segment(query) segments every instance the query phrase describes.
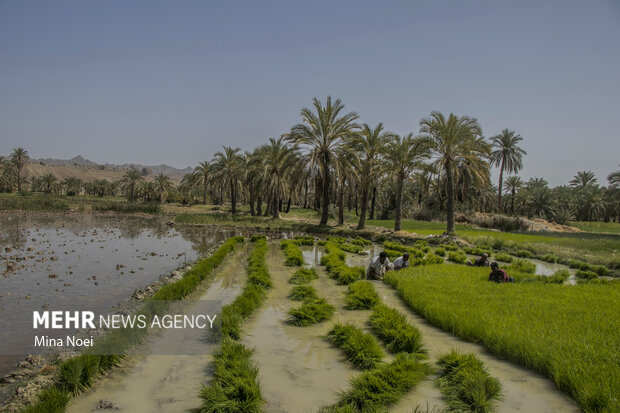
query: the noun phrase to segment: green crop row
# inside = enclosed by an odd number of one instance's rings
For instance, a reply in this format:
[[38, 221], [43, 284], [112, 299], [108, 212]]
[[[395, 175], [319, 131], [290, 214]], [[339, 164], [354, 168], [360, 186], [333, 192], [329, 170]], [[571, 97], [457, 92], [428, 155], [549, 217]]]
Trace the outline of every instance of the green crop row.
[[300, 266], [304, 264], [304, 261], [302, 251], [294, 240], [280, 240], [280, 249], [283, 250], [284, 254], [286, 258], [285, 265], [290, 266]]
[[291, 277], [288, 282], [295, 285], [306, 284], [313, 280], [318, 278], [316, 272], [313, 268], [309, 269], [303, 268], [299, 268]]
[[321, 265], [326, 266], [329, 276], [334, 279], [340, 284], [347, 285], [359, 280], [365, 278], [365, 270], [361, 267], [350, 267], [345, 264], [345, 254], [334, 242], [329, 242], [325, 244], [326, 255], [325, 253], [321, 259]]
[[370, 309], [380, 302], [379, 297], [370, 281], [362, 280], [353, 283], [348, 286], [345, 298], [345, 309], [350, 310]]
[[380, 362], [384, 355], [383, 351], [380, 346], [372, 335], [365, 333], [359, 328], [349, 324], [335, 324], [327, 334], [327, 338], [338, 348], [342, 350], [347, 355], [348, 361], [357, 368], [364, 370], [372, 369]]
[[373, 333], [384, 343], [390, 352], [395, 353], [404, 352], [420, 356], [425, 355], [426, 351], [423, 346], [421, 334], [418, 329], [407, 322], [406, 318], [402, 313], [383, 304], [374, 305], [370, 318], [370, 322]]

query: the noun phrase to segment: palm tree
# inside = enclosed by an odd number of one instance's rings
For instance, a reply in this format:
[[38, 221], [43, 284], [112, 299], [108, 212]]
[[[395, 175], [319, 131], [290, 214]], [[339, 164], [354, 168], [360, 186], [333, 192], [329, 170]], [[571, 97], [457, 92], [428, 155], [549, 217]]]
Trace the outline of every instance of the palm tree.
[[223, 181], [222, 184], [227, 183], [230, 185], [231, 208], [232, 215], [236, 215], [237, 187], [237, 181], [242, 171], [242, 166], [243, 160], [240, 154], [240, 148], [234, 148], [223, 146], [225, 152], [216, 152], [213, 164], [213, 169], [219, 174]]
[[531, 190], [535, 190], [539, 189], [548, 188], [548, 182], [543, 178], [538, 177], [534, 177], [529, 179], [526, 185], [527, 188]]
[[436, 158], [435, 162], [446, 178], [447, 200], [447, 234], [454, 234], [454, 172], [458, 164], [469, 160], [473, 161], [488, 156], [490, 150], [489, 146], [481, 136], [482, 131], [477, 119], [465, 116], [459, 117], [451, 113], [447, 119], [439, 112], [431, 112], [430, 117], [420, 120], [420, 131], [431, 152]]
[[45, 174], [45, 175], [41, 176], [40, 181], [44, 189], [44, 192], [49, 193], [51, 193], [57, 181], [57, 179], [53, 174], [49, 173]]
[[503, 178], [504, 170], [510, 174], [519, 172], [523, 168], [522, 160], [522, 156], [528, 154], [517, 144], [524, 139], [512, 130], [504, 129], [500, 134], [490, 138], [492, 146], [496, 149], [489, 156], [490, 166], [499, 166], [500, 170], [498, 193], [498, 212], [502, 214], [502, 198]]
[[21, 192], [21, 172], [23, 168], [29, 164], [30, 158], [27, 150], [20, 147], [14, 149], [11, 155], [11, 161], [17, 169], [17, 188], [18, 192]]
[[347, 183], [353, 180], [355, 175], [354, 166], [356, 160], [355, 155], [350, 149], [343, 146], [335, 150], [335, 162], [334, 162], [336, 178], [339, 188], [336, 189], [338, 198], [337, 202], [338, 206], [338, 225], [344, 225], [344, 196]]
[[357, 160], [354, 164], [357, 170], [359, 179], [361, 195], [361, 211], [357, 227], [358, 231], [364, 228], [366, 219], [369, 194], [371, 184], [382, 171], [381, 157], [390, 138], [391, 134], [385, 131], [381, 122], [375, 128], [371, 128], [367, 123], [363, 125], [360, 133], [353, 136], [351, 140], [350, 150], [356, 155]]
[[592, 171], [578, 171], [577, 173], [569, 183], [571, 187], [580, 188], [584, 188], [588, 187], [593, 186], [597, 183], [597, 179], [595, 175]]
[[211, 172], [211, 164], [207, 161], [202, 161], [194, 170], [195, 174], [198, 179], [198, 183], [202, 185], [203, 193], [203, 205], [207, 205], [207, 190], [208, 182]]
[[614, 188], [620, 186], [620, 170], [610, 173], [607, 178], [607, 179], [609, 183], [609, 186]]
[[301, 114], [304, 123], [296, 125], [291, 130], [290, 139], [295, 143], [306, 146], [312, 151], [316, 151], [320, 171], [322, 178], [322, 212], [320, 225], [326, 225], [329, 217], [330, 179], [330, 169], [335, 150], [351, 137], [358, 127], [354, 122], [359, 116], [353, 112], [339, 116], [344, 107], [341, 100], [337, 99], [332, 103], [331, 96], [328, 96], [325, 107], [317, 98], [313, 98], [313, 105], [316, 113], [307, 108], [302, 109]]
[[413, 138], [413, 134], [411, 133], [402, 138], [396, 134], [388, 143], [385, 150], [385, 159], [389, 165], [389, 169], [396, 180], [396, 197], [395, 220], [394, 232], [401, 230], [402, 208], [403, 188], [405, 180], [409, 177], [413, 170], [421, 166], [421, 161], [429, 157], [429, 149], [425, 144], [423, 140], [419, 138]]
[[61, 183], [62, 187], [64, 188], [65, 192], [68, 196], [73, 196], [77, 194], [81, 191], [83, 184], [81, 179], [74, 177], [66, 177]]
[[281, 200], [281, 195], [283, 191], [283, 178], [294, 165], [297, 160], [297, 147], [288, 145], [285, 141], [285, 136], [276, 139], [270, 138], [268, 143], [258, 148], [258, 155], [262, 162], [266, 176], [269, 180], [268, 185], [271, 196], [271, 213], [274, 218], [279, 218], [279, 208]]
[[163, 202], [164, 196], [167, 193], [172, 189], [172, 184], [170, 178], [162, 173], [155, 176], [154, 181], [155, 186], [155, 190], [157, 194], [158, 200], [160, 203]]
[[120, 181], [122, 186], [127, 190], [129, 190], [129, 200], [134, 202], [135, 198], [135, 190], [137, 184], [143, 181], [143, 177], [135, 168], [130, 168], [124, 174]]
[[503, 190], [511, 192], [511, 213], [514, 214], [515, 210], [515, 206], [514, 204], [515, 200], [516, 192], [523, 187], [523, 182], [521, 178], [515, 175], [509, 176], [506, 180], [503, 185]]

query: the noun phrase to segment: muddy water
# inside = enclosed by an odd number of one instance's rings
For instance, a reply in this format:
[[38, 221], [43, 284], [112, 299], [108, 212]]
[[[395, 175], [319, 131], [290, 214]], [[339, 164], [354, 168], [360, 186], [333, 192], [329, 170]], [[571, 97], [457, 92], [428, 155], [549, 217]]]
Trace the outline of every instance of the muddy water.
[[319, 295], [336, 307], [336, 313], [332, 320], [306, 327], [296, 327], [286, 323], [288, 309], [301, 304], [287, 299], [291, 287], [288, 280], [296, 268], [283, 266], [284, 258], [276, 244], [273, 244], [268, 255], [268, 265], [273, 284], [266, 301], [243, 327], [244, 334], [243, 341], [256, 349], [255, 358], [259, 365], [261, 389], [267, 401], [265, 411], [270, 413], [283, 412], [290, 413], [316, 411], [321, 405], [334, 403], [337, 399], [336, 392], [345, 388], [350, 378], [359, 373], [348, 364], [340, 351], [331, 346], [323, 336], [328, 332], [333, 323], [338, 321], [362, 323], [369, 316], [360, 312], [350, 312], [342, 309], [345, 287], [337, 286], [333, 280], [328, 279], [323, 269], [318, 267], [318, 250], [305, 249], [304, 257], [311, 266], [315, 266], [320, 278], [312, 282]]
[[[204, 356], [186, 355], [170, 355], [130, 356], [128, 362], [97, 383], [92, 389], [71, 401], [67, 413], [79, 413], [95, 411], [99, 400], [104, 399], [114, 402], [124, 411], [135, 413], [182, 412], [200, 406], [199, 391], [209, 373], [213, 354], [204, 354]], [[221, 299], [223, 305], [230, 303], [241, 292], [241, 287], [245, 282], [245, 257], [247, 246], [225, 260], [214, 281], [208, 287], [204, 286], [189, 298], [201, 300], [210, 300]], [[171, 341], [182, 341], [184, 348], [207, 348], [202, 333], [192, 329], [184, 337], [179, 337], [179, 332], [172, 330], [152, 338], [143, 345], [154, 347]]]
[[143, 288], [187, 261], [197, 258], [200, 253], [233, 234], [231, 230], [214, 230], [210, 228], [172, 228], [161, 218], [145, 218], [129, 216], [96, 216], [90, 215], [32, 216], [24, 217], [18, 214], [3, 214], [0, 220], [0, 344], [0, 376], [9, 370], [17, 360], [23, 357], [23, 349], [32, 345], [31, 319], [25, 319], [33, 310], [48, 309], [86, 309], [100, 313], [110, 311], [113, 306], [129, 297], [137, 289]]
[[[420, 330], [431, 360], [435, 360], [442, 354], [456, 348], [463, 351], [477, 353], [489, 370], [490, 374], [501, 381], [503, 388], [503, 398], [498, 404], [498, 412], [535, 412], [539, 413], [552, 412], [580, 412], [579, 408], [569, 397], [558, 391], [550, 381], [542, 376], [513, 364], [498, 359], [488, 353], [482, 346], [463, 341], [456, 337], [430, 325], [422, 318], [413, 313], [409, 308], [397, 295], [396, 290], [381, 282], [373, 282], [378, 293], [385, 304], [400, 311], [406, 315], [410, 322]], [[428, 382], [415, 389], [389, 411], [400, 413], [410, 413], [416, 405], [428, 406], [440, 405], [441, 397], [437, 389], [433, 387]], [[350, 263], [362, 266], [367, 260], [362, 257], [350, 256]]]

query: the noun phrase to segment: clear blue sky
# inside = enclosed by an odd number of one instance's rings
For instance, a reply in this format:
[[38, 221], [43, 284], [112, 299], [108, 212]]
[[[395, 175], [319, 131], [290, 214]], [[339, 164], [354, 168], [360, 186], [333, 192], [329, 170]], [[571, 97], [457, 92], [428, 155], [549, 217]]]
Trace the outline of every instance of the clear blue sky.
[[70, 158], [78, 154], [98, 162], [160, 164], [185, 167], [210, 158], [223, 144], [249, 149], [285, 132], [300, 120], [299, 112], [315, 96], [324, 99], [328, 94], [342, 99], [348, 110], [357, 111], [363, 121], [374, 124], [382, 120], [388, 129], [397, 133], [418, 132], [418, 121], [433, 110], [475, 116], [481, 122], [485, 136], [497, 135], [503, 127], [513, 129], [524, 137], [523, 147], [528, 151], [522, 177], [543, 176], [554, 185], [566, 183], [577, 170], [594, 170], [601, 182], [620, 162], [620, 0], [566, 1], [303, 1], [59, 1], [0, 1], [0, 154], [6, 154], [21, 145], [34, 157]]

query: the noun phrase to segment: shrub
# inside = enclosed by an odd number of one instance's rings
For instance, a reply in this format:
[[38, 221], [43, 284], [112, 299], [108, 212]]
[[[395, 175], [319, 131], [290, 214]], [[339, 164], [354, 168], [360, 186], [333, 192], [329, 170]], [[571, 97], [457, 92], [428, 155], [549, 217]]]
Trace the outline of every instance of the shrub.
[[365, 333], [360, 329], [352, 325], [337, 324], [328, 332], [327, 337], [335, 346], [343, 351], [347, 356], [348, 361], [352, 363], [355, 367], [363, 370], [372, 369], [379, 363], [384, 355], [381, 348], [372, 335]]
[[289, 283], [297, 285], [309, 283], [313, 280], [318, 278], [316, 272], [313, 268], [309, 269], [303, 268], [299, 268], [301, 269], [296, 270], [289, 280]]
[[307, 285], [299, 285], [292, 288], [289, 297], [291, 300], [298, 301], [309, 301], [316, 300], [318, 297], [314, 288], [314, 287]]
[[290, 266], [300, 266], [304, 264], [304, 261], [302, 252], [298, 245], [294, 241], [290, 240], [281, 240], [280, 247], [283, 251], [286, 257], [285, 265]]
[[370, 309], [376, 305], [380, 300], [371, 282], [367, 281], [358, 281], [349, 285], [345, 299], [345, 309], [351, 310], [366, 309]]
[[511, 255], [504, 253], [500, 253], [502, 252], [495, 254], [495, 256], [494, 256], [496, 261], [500, 261], [508, 263], [511, 263], [514, 259]]
[[335, 307], [327, 303], [325, 299], [321, 298], [318, 299], [304, 302], [301, 307], [292, 309], [289, 312], [289, 322], [294, 325], [299, 326], [309, 326], [331, 318], [335, 310]]
[[451, 411], [491, 412], [495, 410], [495, 403], [501, 396], [501, 385], [498, 379], [490, 376], [486, 370], [483, 363], [473, 354], [462, 354], [456, 351], [441, 356], [437, 362], [440, 369], [439, 376], [436, 381], [442, 393], [448, 402], [448, 406]]
[[423, 347], [420, 331], [416, 328], [408, 323], [405, 316], [396, 310], [389, 307], [383, 304], [376, 304], [370, 317], [370, 322], [372, 330], [379, 339], [384, 342], [389, 351], [393, 353], [405, 352], [411, 354], [422, 355], [427, 352]]
[[466, 255], [459, 251], [450, 251], [448, 255], [448, 260], [452, 262], [463, 264], [467, 261], [467, 259]]

